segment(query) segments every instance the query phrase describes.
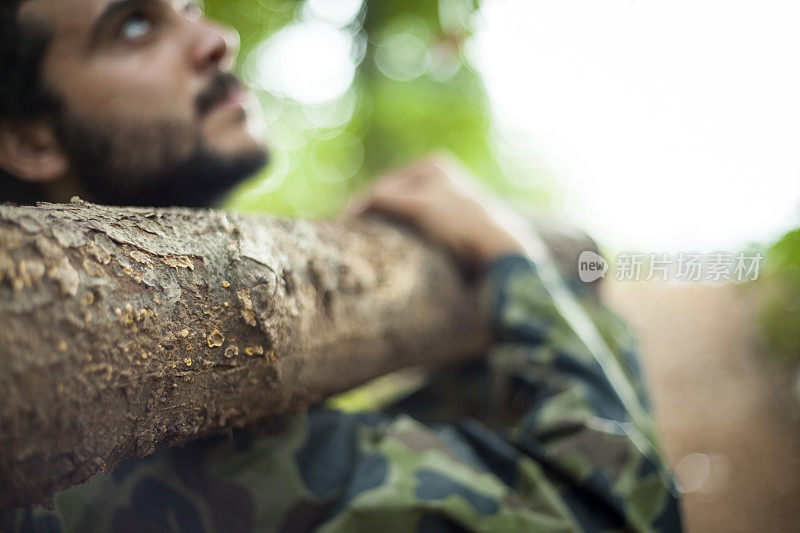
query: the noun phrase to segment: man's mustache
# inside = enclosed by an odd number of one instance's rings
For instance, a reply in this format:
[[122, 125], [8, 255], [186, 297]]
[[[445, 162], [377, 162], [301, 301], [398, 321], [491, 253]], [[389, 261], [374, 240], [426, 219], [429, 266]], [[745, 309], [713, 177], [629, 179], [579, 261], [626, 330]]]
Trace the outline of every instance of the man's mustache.
[[218, 73], [211, 81], [208, 87], [199, 93], [196, 99], [196, 107], [199, 117], [205, 117], [213, 108], [217, 104], [229, 96], [231, 92], [241, 88], [242, 84], [233, 74], [227, 73]]

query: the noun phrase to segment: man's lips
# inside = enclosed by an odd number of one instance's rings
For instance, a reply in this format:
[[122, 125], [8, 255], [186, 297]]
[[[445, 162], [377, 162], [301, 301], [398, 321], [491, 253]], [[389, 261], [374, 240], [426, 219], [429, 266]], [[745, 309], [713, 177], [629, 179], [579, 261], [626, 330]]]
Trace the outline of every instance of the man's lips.
[[197, 108], [200, 116], [205, 117], [213, 111], [217, 111], [226, 108], [238, 108], [242, 109], [247, 96], [247, 92], [242, 84], [233, 76], [229, 74], [223, 74], [214, 78], [209, 87], [200, 94], [197, 99]]
[[236, 86], [227, 91], [227, 93], [210, 106], [209, 113], [232, 108], [243, 109], [247, 94], [243, 87], [239, 86]]

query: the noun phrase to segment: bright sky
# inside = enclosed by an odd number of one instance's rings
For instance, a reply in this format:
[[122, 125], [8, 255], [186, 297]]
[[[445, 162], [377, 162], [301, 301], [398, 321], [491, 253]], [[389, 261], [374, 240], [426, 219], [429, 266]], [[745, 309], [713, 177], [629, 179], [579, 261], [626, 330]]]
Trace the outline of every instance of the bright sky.
[[498, 121], [535, 151], [566, 191], [567, 214], [578, 220], [605, 245], [648, 252], [721, 249], [735, 252], [751, 240], [766, 242], [800, 222], [800, 5], [796, 0], [485, 0], [471, 52], [486, 80]]

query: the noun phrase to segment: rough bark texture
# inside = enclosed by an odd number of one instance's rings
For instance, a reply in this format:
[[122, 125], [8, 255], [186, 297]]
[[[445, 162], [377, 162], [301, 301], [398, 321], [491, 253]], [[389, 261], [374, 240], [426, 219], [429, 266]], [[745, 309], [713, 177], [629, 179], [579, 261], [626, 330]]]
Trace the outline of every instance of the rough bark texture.
[[[60, 490], [111, 469], [128, 457], [152, 453], [158, 445], [173, 445], [297, 409], [401, 367], [418, 364], [435, 365], [481, 353], [490, 339], [474, 286], [466, 282], [446, 255], [403, 228], [378, 221], [358, 221], [345, 225], [242, 216], [216, 211], [130, 209], [78, 204], [0, 208], [0, 509], [45, 502]], [[540, 221], [544, 237], [563, 266], [575, 265], [581, 249], [596, 249], [592, 240], [570, 228]]]
[[82, 204], [44, 205], [34, 208], [0, 206], [0, 508], [40, 503], [60, 490], [113, 467], [127, 457], [152, 453], [157, 445], [180, 443], [196, 436], [246, 424], [310, 404], [376, 376], [412, 364], [435, 364], [481, 352], [489, 338], [476, 296], [447, 257], [401, 228], [378, 222], [356, 222], [351, 226], [239, 216], [213, 211], [124, 209]]

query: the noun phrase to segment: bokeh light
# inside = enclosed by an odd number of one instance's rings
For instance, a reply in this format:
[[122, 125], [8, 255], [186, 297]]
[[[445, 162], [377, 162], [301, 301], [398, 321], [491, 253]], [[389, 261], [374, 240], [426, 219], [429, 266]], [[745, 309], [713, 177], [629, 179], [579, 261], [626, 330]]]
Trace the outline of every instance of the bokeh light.
[[799, 34], [796, 29], [800, 8], [795, 2], [776, 0], [761, 2], [718, 0], [610, 0], [602, 2], [587, 0], [485, 0], [475, 22], [480, 26], [469, 53], [484, 77], [498, 128], [519, 139], [516, 145], [544, 157], [555, 181], [564, 188], [564, 211], [605, 244], [657, 251], [724, 248], [738, 249], [752, 241], [768, 241], [798, 223], [800, 192], [800, 103]]
[[352, 35], [347, 31], [323, 22], [311, 22], [301, 21], [293, 23], [279, 31], [258, 48], [251, 56], [248, 71], [249, 78], [257, 87], [282, 97], [287, 97], [304, 104], [320, 104], [336, 99], [346, 92], [352, 83], [355, 72]]
[[[800, 9], [788, 0], [742, 1], [716, 0], [610, 0], [598, 3], [591, 0], [446, 0], [402, 3], [355, 0], [252, 0], [234, 4], [218, 3], [218, 15], [250, 30], [243, 35], [244, 77], [258, 89], [275, 154], [274, 165], [233, 200], [232, 207], [289, 214], [332, 213], [366, 181], [385, 170], [441, 146], [452, 151], [497, 191], [534, 209], [555, 209], [583, 226], [610, 251], [626, 248], [657, 252], [724, 249], [738, 250], [754, 241], [765, 243], [799, 223], [800, 159], [795, 154], [800, 138], [800, 73], [797, 68], [800, 34], [795, 29]], [[303, 200], [303, 211], [293, 205], [302, 189], [316, 200]]]

